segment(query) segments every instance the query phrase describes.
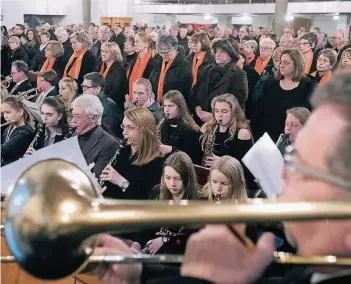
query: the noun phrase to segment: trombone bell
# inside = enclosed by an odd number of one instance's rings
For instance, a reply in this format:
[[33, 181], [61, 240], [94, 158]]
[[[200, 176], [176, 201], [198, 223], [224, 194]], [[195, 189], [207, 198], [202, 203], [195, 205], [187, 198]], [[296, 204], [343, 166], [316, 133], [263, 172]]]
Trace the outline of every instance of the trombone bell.
[[59, 159], [49, 159], [35, 164], [28, 168], [15, 183], [13, 190], [7, 202], [7, 210], [5, 226], [5, 234], [8, 247], [18, 263], [25, 271], [38, 278], [52, 280], [63, 278], [80, 270], [89, 260], [95, 245], [94, 235], [105, 232], [118, 232], [135, 231], [139, 229], [154, 227], [178, 225], [217, 223], [226, 224], [252, 222], [298, 221], [326, 219], [351, 219], [351, 202], [315, 202], [287, 203], [255, 200], [251, 203], [229, 203], [218, 205], [205, 202], [189, 202], [185, 201], [180, 205], [169, 206], [169, 202], [102, 200], [99, 196], [92, 183], [85, 173], [73, 164]]

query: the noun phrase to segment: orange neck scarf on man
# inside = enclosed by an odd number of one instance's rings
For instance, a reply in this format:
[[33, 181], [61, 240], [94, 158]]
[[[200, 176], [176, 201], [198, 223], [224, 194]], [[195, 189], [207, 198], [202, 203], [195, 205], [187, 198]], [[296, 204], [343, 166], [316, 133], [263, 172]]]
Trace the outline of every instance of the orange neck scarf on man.
[[[76, 80], [78, 79], [81, 67], [82, 61], [84, 55], [87, 51], [87, 49], [84, 49], [77, 52], [74, 52], [67, 64], [64, 71], [64, 77], [70, 77]], [[72, 64], [73, 60], [74, 62], [71, 68], [68, 73], [67, 71], [69, 67]]]
[[129, 81], [129, 98], [131, 102], [133, 99], [133, 86], [134, 82], [142, 77], [147, 65], [149, 60], [151, 57], [151, 52], [147, 52], [142, 58], [138, 56], [136, 60], [136, 62], [133, 68], [133, 70], [128, 69], [127, 76], [129, 76], [130, 74]]
[[158, 102], [160, 103], [163, 95], [163, 90], [165, 79], [167, 72], [175, 59], [177, 57], [178, 53], [178, 51], [173, 59], [168, 61], [167, 65], [167, 67], [165, 62], [163, 59], [162, 62], [161, 71], [159, 80], [158, 84], [157, 101]]
[[205, 51], [199, 53], [199, 57], [197, 61], [197, 56], [195, 53], [192, 64], [193, 82], [192, 85], [193, 87], [197, 82], [197, 75], [199, 66], [201, 66], [205, 57], [206, 53]]

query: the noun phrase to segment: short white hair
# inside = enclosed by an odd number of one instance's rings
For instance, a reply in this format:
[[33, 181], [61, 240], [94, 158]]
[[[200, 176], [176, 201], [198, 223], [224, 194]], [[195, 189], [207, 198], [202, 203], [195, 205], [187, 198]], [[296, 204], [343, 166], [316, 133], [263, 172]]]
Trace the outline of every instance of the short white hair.
[[276, 43], [270, 38], [262, 38], [264, 39], [260, 40], [260, 45], [263, 45], [265, 42], [268, 46], [269, 45], [274, 49], [276, 47]]
[[63, 27], [58, 27], [55, 31], [55, 35], [58, 36], [63, 35], [67, 35], [68, 37], [68, 33], [67, 30]]
[[82, 94], [73, 101], [72, 106], [74, 108], [79, 107], [84, 109], [87, 115], [91, 117], [96, 116], [97, 116], [97, 120], [96, 125], [101, 125], [102, 116], [103, 112], [103, 108], [102, 104], [97, 96], [89, 94]]
[[258, 45], [256, 41], [254, 40], [249, 40], [245, 42], [244, 46], [252, 48], [255, 53], [258, 49]]

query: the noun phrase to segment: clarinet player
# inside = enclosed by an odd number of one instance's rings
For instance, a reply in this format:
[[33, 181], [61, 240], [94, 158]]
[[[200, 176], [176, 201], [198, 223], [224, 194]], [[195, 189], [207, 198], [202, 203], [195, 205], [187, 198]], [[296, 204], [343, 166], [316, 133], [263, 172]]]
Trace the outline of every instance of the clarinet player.
[[26, 151], [25, 156], [31, 155], [38, 150], [56, 143], [61, 141], [65, 138], [69, 131], [69, 126], [67, 120], [67, 116], [64, 103], [56, 97], [49, 97], [45, 98], [41, 107], [41, 116], [43, 124], [40, 124], [38, 128], [37, 127], [37, 132], [30, 146]]
[[158, 184], [162, 174], [163, 164], [163, 159], [159, 149], [160, 142], [157, 136], [157, 132], [155, 120], [151, 112], [145, 108], [137, 107], [125, 111], [125, 115], [122, 123], [123, 135], [126, 142], [126, 146], [120, 150], [119, 154], [112, 165], [107, 165], [100, 176], [100, 180], [105, 182], [107, 188], [104, 192], [104, 197], [118, 199], [147, 199], [153, 187]]

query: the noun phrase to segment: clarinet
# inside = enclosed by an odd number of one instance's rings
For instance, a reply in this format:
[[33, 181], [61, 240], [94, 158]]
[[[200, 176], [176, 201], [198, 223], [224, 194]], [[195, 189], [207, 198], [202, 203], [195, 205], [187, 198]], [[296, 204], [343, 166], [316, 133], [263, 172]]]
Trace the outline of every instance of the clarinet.
[[[119, 148], [117, 150], [107, 165], [111, 165], [112, 166], [116, 164], [118, 156], [119, 156], [121, 149], [123, 149], [125, 146], [127, 141], [125, 138], [120, 144]], [[106, 189], [107, 188], [105, 182], [100, 179], [99, 184], [101, 192], [102, 194]]]
[[214, 195], [214, 202], [217, 204], [221, 204], [221, 195]]
[[75, 132], [75, 128], [71, 127], [70, 127], [68, 131], [68, 132], [63, 139], [64, 140], [66, 140], [72, 137]]
[[168, 119], [169, 114], [166, 114], [164, 118], [162, 119], [158, 125], [157, 129], [157, 133], [160, 143], [162, 143], [161, 140], [161, 128], [164, 123], [165, 120]]
[[204, 153], [202, 162], [202, 166], [206, 167], [206, 159], [209, 157], [213, 156], [213, 151], [215, 140], [215, 134], [220, 124], [220, 121], [216, 121], [212, 132], [207, 139], [207, 140], [204, 147]]
[[37, 133], [36, 134], [34, 138], [31, 143], [30, 142], [29, 148], [32, 148], [37, 145], [38, 140], [40, 136], [41, 132], [43, 132], [44, 128], [44, 125], [43, 124], [39, 124]]

